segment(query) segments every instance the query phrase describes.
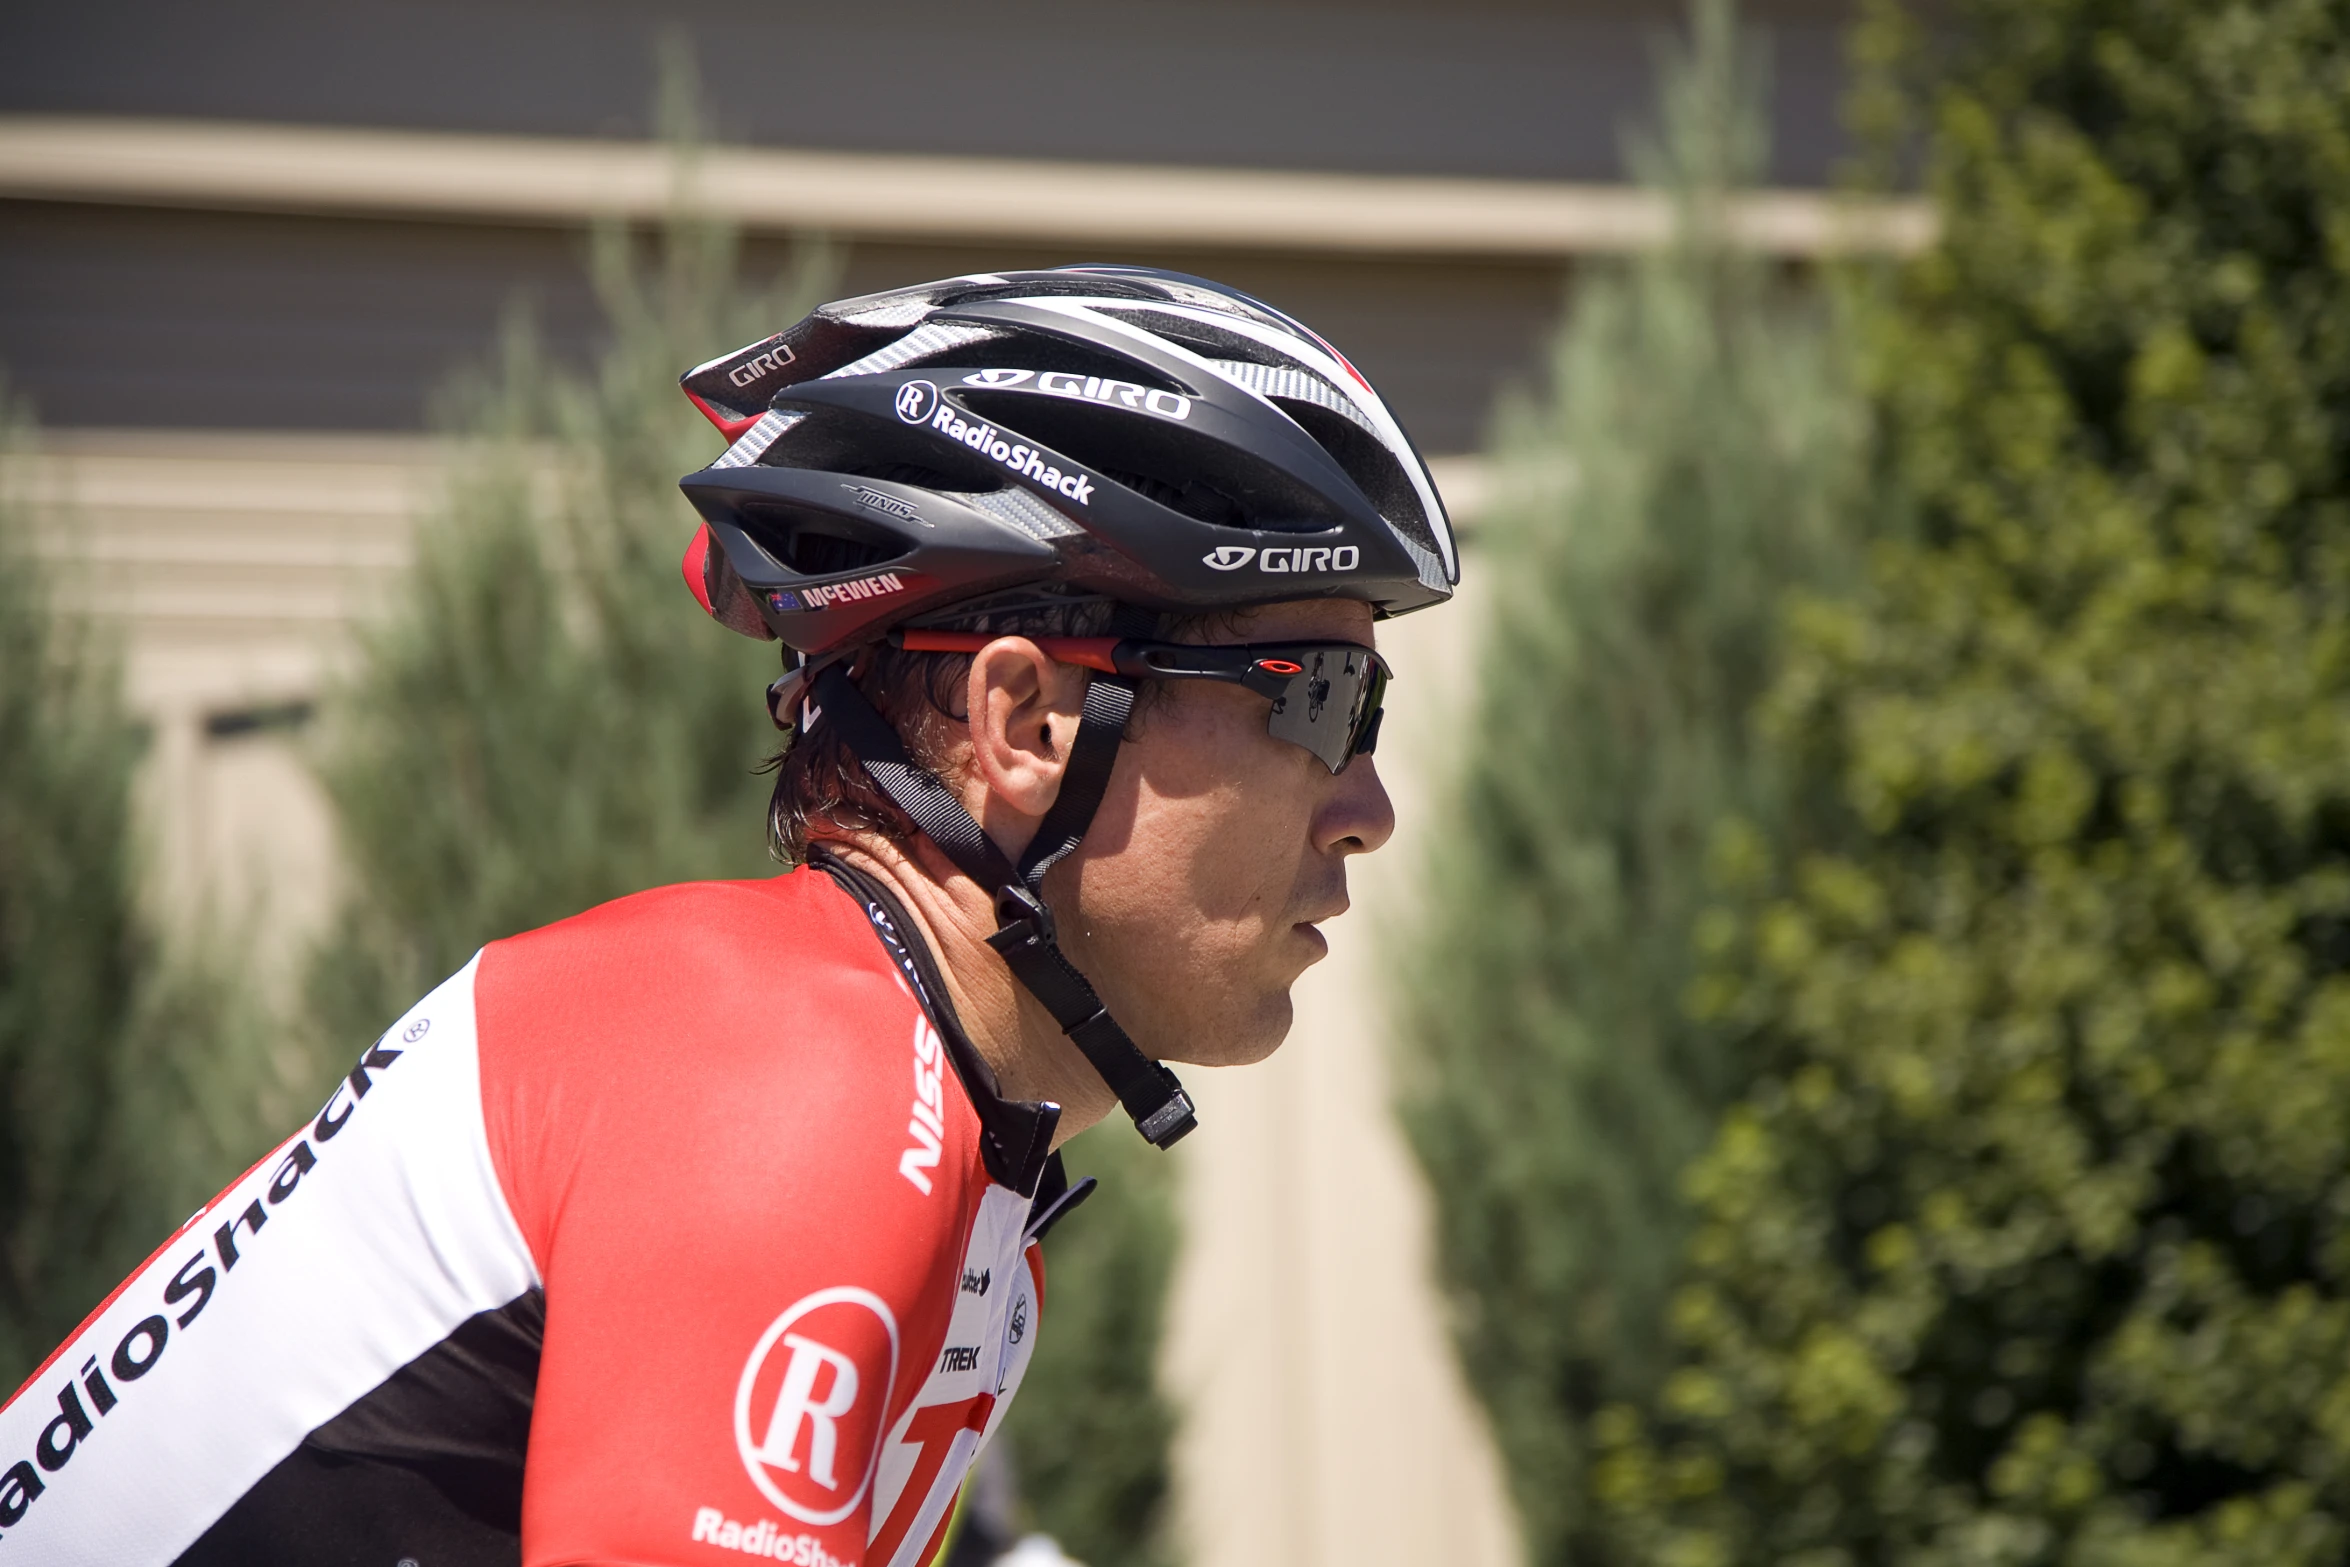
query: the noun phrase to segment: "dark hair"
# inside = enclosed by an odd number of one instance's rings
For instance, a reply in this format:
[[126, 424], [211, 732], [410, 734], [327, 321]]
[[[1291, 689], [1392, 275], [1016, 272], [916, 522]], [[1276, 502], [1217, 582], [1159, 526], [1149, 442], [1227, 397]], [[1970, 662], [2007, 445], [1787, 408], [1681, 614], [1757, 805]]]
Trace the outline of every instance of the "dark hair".
[[[883, 794], [831, 727], [820, 725], [808, 736], [793, 736], [768, 763], [776, 775], [768, 822], [771, 852], [787, 865], [803, 862], [811, 838], [829, 832], [874, 833], [903, 846], [917, 833], [913, 822]], [[856, 654], [851, 670], [857, 687], [900, 734], [916, 763], [942, 773], [967, 728], [967, 717], [957, 715], [973, 655], [906, 652], [883, 643]], [[1120, 607], [1102, 598], [1039, 602], [1032, 595], [1027, 601], [955, 618], [952, 629], [1029, 636], [1095, 636], [1108, 634]], [[1144, 635], [1176, 641], [1226, 621], [1243, 622], [1247, 616], [1159, 616]], [[1162, 683], [1148, 681], [1141, 690], [1128, 732], [1165, 693]]]

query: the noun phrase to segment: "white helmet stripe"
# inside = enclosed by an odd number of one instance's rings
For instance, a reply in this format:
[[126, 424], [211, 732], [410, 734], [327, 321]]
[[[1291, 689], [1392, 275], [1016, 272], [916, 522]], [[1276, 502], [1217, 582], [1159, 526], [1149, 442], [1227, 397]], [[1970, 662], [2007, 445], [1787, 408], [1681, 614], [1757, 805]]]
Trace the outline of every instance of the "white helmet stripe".
[[1249, 361], [1219, 360], [1210, 362], [1225, 378], [1264, 397], [1282, 397], [1309, 402], [1335, 412], [1377, 438], [1378, 430], [1351, 399], [1318, 376], [1298, 367], [1268, 365]]
[[[1369, 427], [1402, 467], [1420, 499], [1448, 579], [1457, 577], [1458, 568], [1447, 514], [1422, 464], [1381, 399], [1364, 388], [1361, 378], [1315, 342], [1291, 332], [1277, 330], [1247, 316], [1207, 310], [1176, 303], [1148, 303], [1122, 300], [1100, 302], [1107, 306], [1152, 310], [1183, 317], [1246, 337], [1280, 351], [1321, 374], [1338, 392], [1351, 398], [1370, 422]], [[1153, 341], [1175, 347], [1154, 335]]]
[[749, 466], [756, 463], [777, 438], [803, 420], [804, 414], [768, 410], [710, 466], [715, 469]]
[[932, 322], [920, 327], [884, 347], [827, 374], [824, 379], [883, 373], [919, 358], [999, 337], [1003, 334], [993, 329], [968, 325]]

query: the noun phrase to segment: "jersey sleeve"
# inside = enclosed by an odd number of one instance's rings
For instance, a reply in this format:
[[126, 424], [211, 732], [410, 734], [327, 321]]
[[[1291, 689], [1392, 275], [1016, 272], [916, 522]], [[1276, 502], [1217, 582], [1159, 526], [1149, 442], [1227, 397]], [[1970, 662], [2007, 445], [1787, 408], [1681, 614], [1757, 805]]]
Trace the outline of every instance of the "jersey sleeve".
[[502, 1185], [546, 1287], [547, 1315], [523, 1497], [525, 1567], [586, 1563], [682, 1564], [751, 1556], [815, 1567], [870, 1561], [884, 1452], [938, 1366], [956, 1297], [936, 1284], [959, 1268], [984, 1189], [963, 1176], [976, 1162], [972, 1112], [941, 1085], [936, 1036], [847, 898], [804, 874], [763, 883], [664, 889], [486, 949], [477, 979], [485, 1121]]

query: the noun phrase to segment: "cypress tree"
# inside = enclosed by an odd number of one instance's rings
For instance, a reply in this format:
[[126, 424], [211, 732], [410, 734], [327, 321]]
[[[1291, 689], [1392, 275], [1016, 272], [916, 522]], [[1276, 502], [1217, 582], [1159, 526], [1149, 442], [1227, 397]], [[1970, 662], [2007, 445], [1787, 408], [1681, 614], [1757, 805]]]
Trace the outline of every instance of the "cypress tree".
[[1700, 1219], [1671, 1318], [1674, 1368], [1658, 1393], [1607, 1415], [1601, 1485], [1624, 1554], [1668, 1563], [2339, 1563], [2350, 1542], [2350, 720], [2350, 9], [2327, 0], [1961, 0], [1941, 16], [1920, 102], [1943, 241], [1903, 273], [1868, 335], [1888, 464], [1917, 528], [1878, 553], [1863, 592], [1806, 606], [1768, 708], [1774, 743], [1854, 833], [1844, 853], [1788, 854], [1715, 928], [1702, 1004], [1763, 1068], [1695, 1173]]
[[129, 796], [142, 743], [122, 696], [119, 658], [91, 622], [66, 614], [56, 602], [54, 572], [36, 551], [34, 502], [26, 483], [23, 416], [11, 407], [4, 418], [10, 451], [0, 454], [0, 741], [0, 1107], [0, 1374], [25, 1372], [105, 1291], [90, 1241], [119, 1227], [127, 1195], [111, 1160], [109, 1105], [120, 1088], [135, 976], [143, 966], [149, 939], [138, 911]]
[[287, 1110], [289, 1085], [251, 1002], [228, 980], [224, 952], [167, 942], [149, 915], [133, 792], [146, 738], [124, 695], [120, 647], [105, 625], [69, 608], [61, 593], [75, 584], [41, 536], [69, 537], [74, 518], [35, 482], [30, 418], [0, 384], [0, 1386], [14, 1386], [176, 1221], [258, 1151], [264, 1117]]
[[313, 968], [310, 998], [322, 1029], [345, 1043], [368, 1036], [487, 942], [666, 881], [762, 874], [765, 785], [755, 770], [775, 737], [752, 695], [770, 674], [772, 650], [712, 628], [679, 584], [676, 560], [695, 523], [675, 488], [676, 477], [707, 462], [715, 435], [674, 387], [679, 369], [758, 336], [813, 305], [827, 264], [812, 250], [776, 300], [749, 299], [735, 281], [735, 237], [719, 225], [679, 216], [663, 232], [650, 270], [626, 231], [607, 226], [594, 238], [594, 280], [610, 326], [610, 345], [586, 374], [552, 365], [517, 327], [494, 368], [453, 391], [443, 414], [454, 435], [440, 508], [420, 523], [414, 565], [390, 614], [363, 632], [354, 672], [328, 704], [319, 769], [337, 814], [350, 894]]
[[1788, 830], [1789, 815], [1748, 719], [1776, 664], [1777, 602], [1790, 584], [1828, 580], [1850, 554], [1863, 421], [1821, 299], [1730, 241], [1724, 212], [1762, 166], [1761, 77], [1722, 0], [1694, 6], [1691, 42], [1661, 73], [1661, 137], [1635, 150], [1639, 169], [1677, 214], [1672, 242], [1660, 251], [1578, 277], [1540, 395], [1505, 407], [1493, 456], [1500, 499], [1480, 525], [1475, 566], [1495, 601], [1479, 664], [1478, 700], [1430, 872], [1429, 912], [1402, 947], [1403, 1119], [1437, 1205], [1439, 1264], [1467, 1374], [1490, 1415], [1534, 1562], [1577, 1560], [1595, 1543], [1584, 1475], [1591, 1417], [1605, 1404], [1651, 1390], [1663, 1355], [1660, 1321], [1687, 1222], [1678, 1182], [1742, 1080], [1744, 1057], [1683, 1007], [1710, 859]]

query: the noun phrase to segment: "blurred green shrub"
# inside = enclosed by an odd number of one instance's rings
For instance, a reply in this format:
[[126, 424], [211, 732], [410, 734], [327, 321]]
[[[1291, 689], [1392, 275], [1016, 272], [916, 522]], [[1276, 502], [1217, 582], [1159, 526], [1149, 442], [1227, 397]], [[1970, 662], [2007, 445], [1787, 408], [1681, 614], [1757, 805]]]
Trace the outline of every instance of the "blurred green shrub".
[[252, 1009], [226, 979], [225, 955], [166, 946], [151, 913], [132, 792], [146, 737], [124, 698], [120, 649], [105, 624], [70, 610], [59, 595], [70, 570], [40, 546], [43, 527], [71, 528], [34, 485], [29, 417], [0, 384], [0, 1386], [13, 1387], [178, 1220], [266, 1145], [268, 1117], [290, 1115], [300, 1089]]
[[1916, 535], [1880, 546], [1864, 593], [1806, 605], [1768, 708], [1774, 742], [1853, 826], [1850, 852], [1795, 857], [1714, 936], [1703, 1007], [1767, 1073], [1731, 1114], [1692, 1181], [1702, 1218], [1671, 1319], [1675, 1366], [1658, 1395], [1604, 1415], [1599, 1480], [1621, 1556], [1655, 1563], [2320, 1564], [2350, 1552], [2350, 690], [2350, 10], [2312, 0], [1961, 0], [1938, 19], [1931, 57], [1885, 49], [1901, 18], [1880, 15], [1869, 49], [1922, 70], [1941, 245], [1906, 269], [1869, 339], [1891, 470], [1917, 508]]
[[737, 284], [735, 236], [719, 225], [679, 216], [660, 234], [651, 266], [626, 230], [607, 226], [594, 236], [593, 275], [612, 335], [599, 361], [585, 374], [551, 364], [517, 326], [494, 370], [457, 389], [443, 413], [454, 443], [440, 508], [420, 524], [414, 565], [390, 614], [363, 632], [356, 667], [324, 708], [319, 767], [337, 816], [348, 894], [309, 979], [317, 1025], [345, 1046], [369, 1037], [487, 942], [664, 882], [768, 873], [762, 835], [767, 787], [755, 770], [776, 739], [756, 696], [773, 671], [774, 650], [714, 628], [682, 588], [677, 561], [696, 524], [675, 479], [710, 460], [718, 436], [675, 388], [681, 369], [772, 331], [817, 303], [832, 269], [826, 252], [811, 246], [773, 298], [752, 298]]
[[1679, 1179], [1746, 1078], [1746, 1055], [1683, 1007], [1711, 857], [1748, 858], [1799, 827], [1748, 719], [1778, 664], [1779, 603], [1790, 585], [1830, 581], [1854, 559], [1865, 420], [1820, 290], [1797, 288], [1724, 235], [1725, 202], [1755, 177], [1765, 155], [1761, 82], [1725, 2], [1698, 5], [1691, 47], [1663, 71], [1661, 137], [1636, 153], [1645, 180], [1670, 198], [1679, 221], [1669, 248], [1579, 275], [1541, 396], [1506, 407], [1493, 457], [1500, 497], [1481, 524], [1471, 568], [1494, 598], [1461, 773], [1444, 807], [1424, 920], [1400, 942], [1404, 1120], [1438, 1206], [1438, 1256], [1466, 1369], [1493, 1422], [1534, 1562], [1581, 1560], [1596, 1546], [1585, 1481], [1590, 1419], [1606, 1403], [1651, 1395], [1662, 1366], [1664, 1309], [1688, 1224]]

